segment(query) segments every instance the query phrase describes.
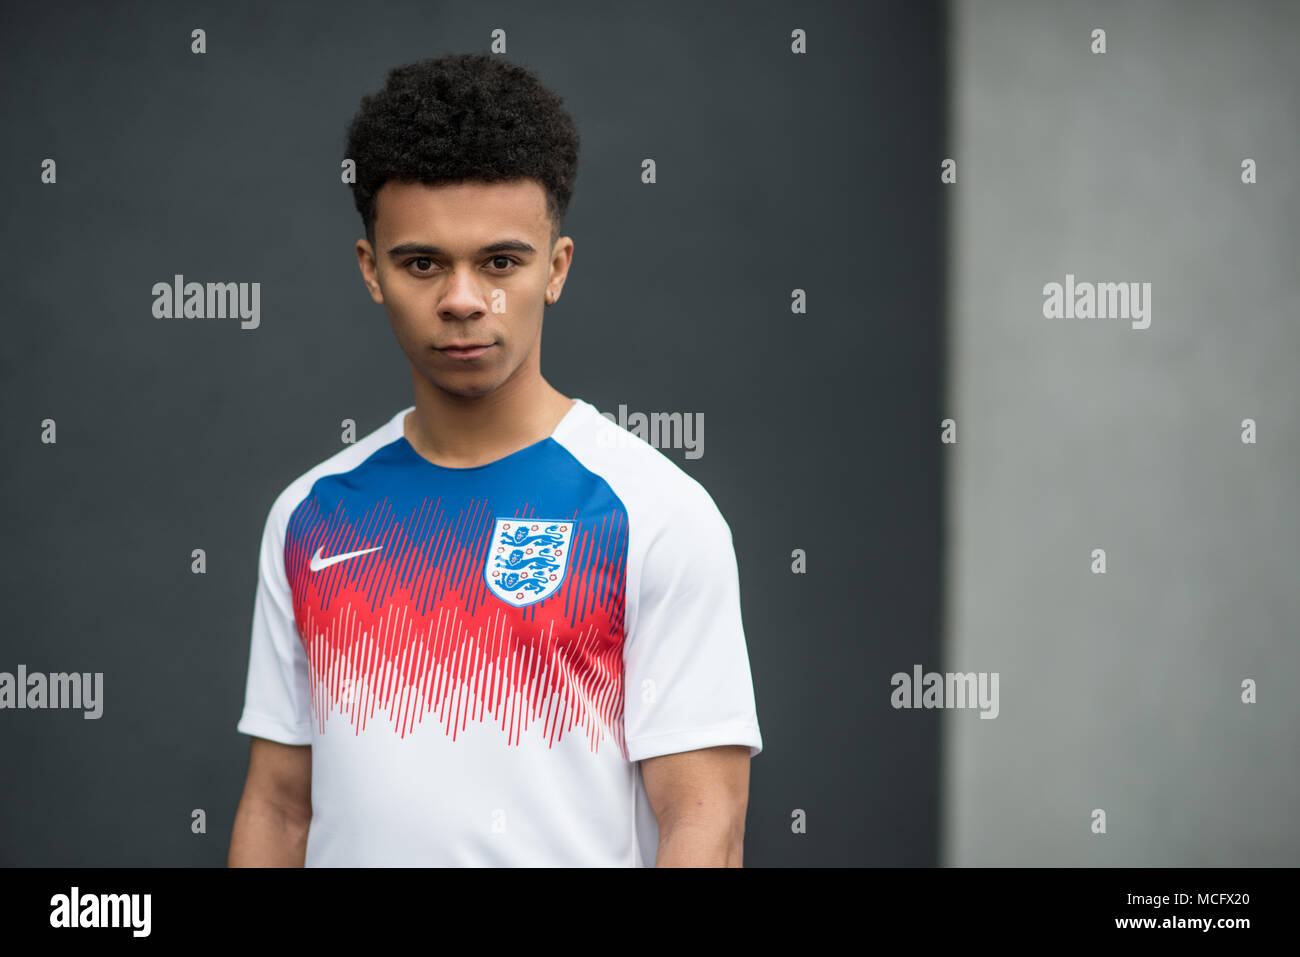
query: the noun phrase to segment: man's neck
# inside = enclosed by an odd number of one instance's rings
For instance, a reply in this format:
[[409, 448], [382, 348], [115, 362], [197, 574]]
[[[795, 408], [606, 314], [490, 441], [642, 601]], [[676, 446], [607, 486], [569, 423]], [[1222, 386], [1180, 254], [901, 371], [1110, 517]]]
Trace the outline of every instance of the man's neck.
[[489, 395], [470, 399], [445, 392], [417, 374], [413, 376], [415, 387], [415, 408], [403, 419], [404, 436], [418, 454], [435, 464], [450, 468], [470, 468], [488, 464], [547, 438], [573, 406], [573, 401], [554, 389], [539, 373], [522, 382], [508, 382]]

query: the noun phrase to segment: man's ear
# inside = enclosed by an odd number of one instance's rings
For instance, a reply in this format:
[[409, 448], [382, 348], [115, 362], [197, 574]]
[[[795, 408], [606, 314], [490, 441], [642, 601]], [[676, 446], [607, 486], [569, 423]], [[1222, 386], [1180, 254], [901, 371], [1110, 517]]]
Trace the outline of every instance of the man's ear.
[[377, 263], [373, 248], [369, 241], [363, 238], [356, 241], [355, 250], [363, 280], [372, 299], [377, 304], [383, 305], [383, 294], [378, 280]]

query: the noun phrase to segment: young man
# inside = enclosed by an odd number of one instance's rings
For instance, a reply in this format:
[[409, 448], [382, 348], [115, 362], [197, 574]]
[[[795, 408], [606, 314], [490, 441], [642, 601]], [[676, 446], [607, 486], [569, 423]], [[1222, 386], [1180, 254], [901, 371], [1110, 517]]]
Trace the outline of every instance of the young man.
[[233, 826], [230, 865], [624, 866], [741, 865], [750, 758], [762, 749], [740, 611], [738, 576], [730, 529], [705, 490], [659, 451], [550, 385], [539, 372], [542, 314], [563, 288], [575, 244], [559, 234], [576, 175], [579, 136], [560, 99], [525, 69], [485, 55], [455, 55], [394, 69], [383, 92], [365, 98], [348, 131], [347, 157], [356, 163], [354, 196], [367, 235], [355, 249], [372, 300], [383, 306], [411, 369], [415, 404], [287, 485], [270, 510], [262, 539], [245, 704], [237, 729], [253, 737], [247, 781]]

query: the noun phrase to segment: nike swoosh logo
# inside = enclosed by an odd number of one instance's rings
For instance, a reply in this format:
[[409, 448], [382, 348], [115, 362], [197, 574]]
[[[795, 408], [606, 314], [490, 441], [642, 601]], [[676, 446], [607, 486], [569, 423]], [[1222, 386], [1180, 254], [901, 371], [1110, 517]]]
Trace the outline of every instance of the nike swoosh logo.
[[333, 556], [327, 559], [322, 559], [321, 554], [324, 546], [320, 546], [310, 560], [309, 567], [313, 573], [345, 560], [380, 549], [382, 545], [374, 547]]

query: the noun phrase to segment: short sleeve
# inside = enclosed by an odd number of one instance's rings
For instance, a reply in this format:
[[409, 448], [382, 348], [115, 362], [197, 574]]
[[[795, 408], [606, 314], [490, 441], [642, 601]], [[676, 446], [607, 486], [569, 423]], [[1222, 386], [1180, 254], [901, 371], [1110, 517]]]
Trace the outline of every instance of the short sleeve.
[[723, 745], [747, 745], [752, 759], [762, 748], [741, 613], [738, 570], [730, 528], [705, 490], [696, 484], [675, 509], [662, 509], [645, 550], [638, 586], [636, 615], [624, 648], [625, 690], [624, 722], [628, 757], [632, 762], [660, 755]]
[[237, 725], [239, 732], [291, 745], [309, 745], [312, 740], [308, 662], [296, 627], [284, 559], [284, 515], [278, 499], [267, 520], [260, 547], [244, 708]]

